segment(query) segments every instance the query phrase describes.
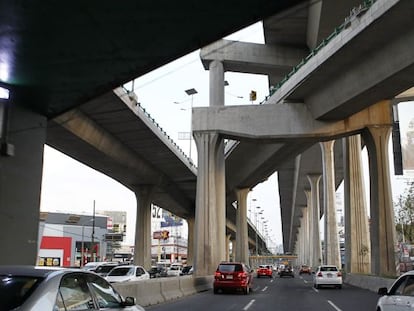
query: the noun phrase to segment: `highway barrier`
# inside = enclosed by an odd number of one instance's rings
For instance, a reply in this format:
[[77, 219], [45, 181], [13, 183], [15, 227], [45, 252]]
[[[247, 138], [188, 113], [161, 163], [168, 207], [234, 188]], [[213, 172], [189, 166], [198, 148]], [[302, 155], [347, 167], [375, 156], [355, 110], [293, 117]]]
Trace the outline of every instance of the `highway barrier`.
[[157, 278], [148, 280], [118, 283], [114, 283], [113, 285], [123, 297], [127, 297], [128, 296], [136, 298], [137, 304], [145, 307], [146, 306], [155, 305], [164, 302], [169, 301], [200, 292], [208, 290], [212, 288], [213, 280], [212, 276], [203, 277], [185, 276], [181, 276], [179, 277]]

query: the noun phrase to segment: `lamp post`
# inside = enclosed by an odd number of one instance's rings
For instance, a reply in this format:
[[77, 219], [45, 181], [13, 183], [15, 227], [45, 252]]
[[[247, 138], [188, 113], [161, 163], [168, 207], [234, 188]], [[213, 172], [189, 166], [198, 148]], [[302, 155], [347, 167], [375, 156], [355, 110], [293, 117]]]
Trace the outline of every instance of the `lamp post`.
[[[258, 214], [262, 214], [264, 212], [262, 211], [258, 211], [260, 212], [255, 212], [255, 222], [256, 238], [256, 242], [255, 240], [256, 246], [256, 256], [258, 256], [258, 232], [257, 234], [258, 228], [257, 229], [258, 225]], [[260, 210], [261, 207], [257, 206], [256, 209]]]
[[191, 96], [191, 107], [190, 124], [190, 140], [189, 155], [190, 160], [191, 158], [191, 154], [192, 136], [192, 116], [193, 100], [193, 96], [198, 93], [194, 88], [192, 88], [185, 90], [185, 91], [187, 95]]

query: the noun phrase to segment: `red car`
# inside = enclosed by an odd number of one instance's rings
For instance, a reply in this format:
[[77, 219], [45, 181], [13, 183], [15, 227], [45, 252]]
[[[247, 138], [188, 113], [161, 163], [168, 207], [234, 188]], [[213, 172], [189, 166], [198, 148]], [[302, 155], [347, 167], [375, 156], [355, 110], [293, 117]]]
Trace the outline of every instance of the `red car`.
[[258, 268], [256, 273], [258, 278], [260, 278], [262, 276], [268, 277], [272, 278], [273, 274], [273, 270], [272, 266], [268, 265], [260, 265]]
[[213, 286], [214, 294], [216, 294], [220, 291], [227, 290], [225, 289], [240, 290], [245, 294], [249, 294], [252, 284], [253, 275], [253, 271], [248, 266], [243, 263], [239, 262], [221, 262], [218, 266], [214, 276], [214, 282]]

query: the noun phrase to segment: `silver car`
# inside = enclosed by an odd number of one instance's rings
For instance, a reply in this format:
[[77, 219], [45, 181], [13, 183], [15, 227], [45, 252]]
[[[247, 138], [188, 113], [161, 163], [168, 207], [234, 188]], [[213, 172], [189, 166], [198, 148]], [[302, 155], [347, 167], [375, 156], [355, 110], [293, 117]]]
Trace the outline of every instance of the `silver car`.
[[383, 287], [378, 290], [378, 294], [382, 296], [378, 299], [376, 310], [381, 311], [409, 310], [413, 310], [414, 304], [414, 271], [409, 271], [400, 276], [392, 285], [388, 291], [386, 287]]
[[31, 310], [54, 311], [79, 310], [108, 310], [117, 311], [121, 310], [126, 311], [142, 311], [145, 309], [135, 304], [135, 298], [131, 297], [123, 298], [106, 280], [92, 272], [77, 269], [54, 268], [30, 266], [0, 266], [0, 294], [2, 298], [0, 301], [0, 310], [10, 310], [27, 311]]

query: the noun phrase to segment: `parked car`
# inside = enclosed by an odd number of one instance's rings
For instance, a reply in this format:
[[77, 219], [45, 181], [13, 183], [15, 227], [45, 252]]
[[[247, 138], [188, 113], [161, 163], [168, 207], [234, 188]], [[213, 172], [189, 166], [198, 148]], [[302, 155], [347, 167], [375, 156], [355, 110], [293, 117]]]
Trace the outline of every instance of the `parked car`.
[[244, 294], [249, 294], [252, 288], [253, 270], [245, 264], [240, 262], [221, 262], [218, 266], [214, 276], [214, 280], [213, 287], [214, 294], [217, 294], [218, 292], [226, 289], [239, 290], [243, 291]]
[[293, 269], [290, 265], [286, 265], [281, 269], [279, 271], [279, 275], [281, 278], [287, 276], [292, 277], [290, 278], [294, 278], [294, 274]]
[[317, 268], [317, 270], [314, 276], [314, 286], [315, 288], [319, 288], [322, 286], [333, 286], [337, 288], [342, 288], [342, 274], [341, 272], [336, 266], [332, 265], [322, 265]]
[[262, 276], [268, 277], [272, 278], [273, 276], [273, 267], [270, 265], [259, 265], [256, 272], [258, 278], [260, 278]]
[[108, 262], [102, 264], [97, 267], [96, 268], [94, 272], [99, 275], [103, 277], [104, 277], [115, 267], [119, 266], [119, 263], [112, 262]]
[[190, 264], [189, 266], [184, 266], [182, 270], [180, 275], [189, 275], [193, 274], [193, 268]]
[[311, 270], [310, 266], [306, 265], [301, 265], [299, 272], [300, 276], [302, 274], [307, 274], [311, 275]]
[[167, 276], [180, 276], [181, 272], [182, 272], [183, 266], [181, 263], [174, 263], [168, 268], [167, 272]]
[[67, 310], [87, 310], [91, 309], [96, 310], [119, 311], [123, 310], [134, 311], [142, 311], [145, 309], [135, 303], [135, 298], [131, 297], [123, 298], [106, 280], [94, 273], [89, 271], [78, 269], [68, 269], [56, 267], [16, 266], [0, 266], [0, 290], [2, 298], [0, 300], [0, 310], [39, 310], [44, 311]]
[[381, 311], [408, 310], [412, 310], [412, 306], [414, 306], [414, 270], [405, 273], [398, 277], [388, 291], [386, 287], [378, 288], [378, 294], [382, 296], [378, 299], [376, 311]]
[[132, 265], [122, 265], [120, 266], [114, 267], [108, 274], [105, 278], [108, 282], [112, 283], [132, 281], [137, 281], [150, 279], [150, 275], [149, 274], [142, 266]]
[[162, 269], [158, 267], [154, 266], [152, 266], [150, 270], [148, 272], [150, 276], [150, 278], [157, 278], [161, 276]]

